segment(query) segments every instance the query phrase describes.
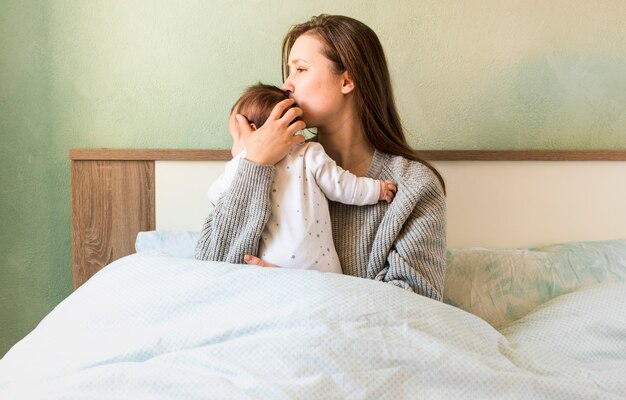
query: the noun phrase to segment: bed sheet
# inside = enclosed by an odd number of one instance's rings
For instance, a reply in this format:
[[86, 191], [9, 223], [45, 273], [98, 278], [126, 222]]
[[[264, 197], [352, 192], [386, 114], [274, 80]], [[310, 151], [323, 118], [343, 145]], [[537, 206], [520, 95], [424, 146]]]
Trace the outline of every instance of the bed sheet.
[[624, 398], [626, 394], [626, 283], [622, 281], [599, 285], [556, 298], [499, 332], [481, 319], [455, 307], [420, 296], [385, 283], [334, 274], [208, 262], [137, 253], [110, 264], [60, 304], [30, 334], [12, 348], [0, 362], [0, 399], [184, 399], [229, 398], [281, 399], [406, 398], [542, 398], [549, 399]]

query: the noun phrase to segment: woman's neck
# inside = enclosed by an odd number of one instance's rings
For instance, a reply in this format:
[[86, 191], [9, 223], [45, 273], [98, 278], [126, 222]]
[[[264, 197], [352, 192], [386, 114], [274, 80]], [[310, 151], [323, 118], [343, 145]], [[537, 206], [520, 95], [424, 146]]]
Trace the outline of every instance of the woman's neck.
[[358, 176], [364, 176], [367, 172], [371, 163], [374, 153], [374, 148], [361, 129], [356, 129], [347, 125], [343, 125], [340, 130], [332, 131], [322, 129], [318, 130], [318, 141], [324, 148], [327, 154], [341, 167]]

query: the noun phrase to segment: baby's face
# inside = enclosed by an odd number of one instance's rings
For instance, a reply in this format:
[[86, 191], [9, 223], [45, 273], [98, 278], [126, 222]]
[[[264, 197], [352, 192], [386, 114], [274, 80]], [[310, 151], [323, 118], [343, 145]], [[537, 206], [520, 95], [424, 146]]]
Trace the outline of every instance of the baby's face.
[[235, 112], [230, 114], [228, 124], [228, 129], [229, 133], [233, 139], [233, 143], [231, 151], [233, 157], [240, 153], [244, 148], [244, 144], [242, 136], [240, 135], [235, 116]]

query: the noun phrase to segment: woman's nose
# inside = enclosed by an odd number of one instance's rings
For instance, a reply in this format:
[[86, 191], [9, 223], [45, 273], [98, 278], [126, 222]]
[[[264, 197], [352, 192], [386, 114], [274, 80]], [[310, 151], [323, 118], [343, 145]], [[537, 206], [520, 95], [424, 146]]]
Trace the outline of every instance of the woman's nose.
[[294, 89], [290, 79], [288, 77], [283, 84], [281, 88], [281, 89], [289, 95], [290, 95], [293, 93]]

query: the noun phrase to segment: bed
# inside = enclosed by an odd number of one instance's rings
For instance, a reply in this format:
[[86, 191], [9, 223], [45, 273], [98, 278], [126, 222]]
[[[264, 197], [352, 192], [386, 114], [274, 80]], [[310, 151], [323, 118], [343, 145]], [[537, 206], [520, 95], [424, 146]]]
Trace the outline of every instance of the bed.
[[218, 174], [229, 153], [225, 151], [173, 150], [78, 149], [71, 152], [73, 292], [0, 360], [0, 399], [191, 399], [224, 398], [283, 399], [473, 398], [618, 399], [626, 397], [626, 213], [626, 151], [430, 151], [423, 154], [441, 170], [448, 187], [448, 263], [443, 303], [428, 299], [387, 284], [354, 277], [310, 271], [267, 268], [193, 260], [193, 247], [204, 215], [210, 211], [205, 194], [211, 176]]

